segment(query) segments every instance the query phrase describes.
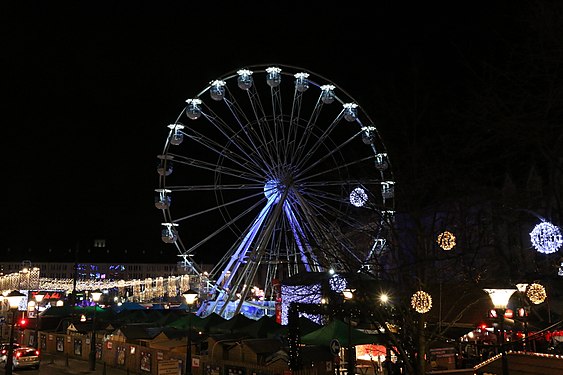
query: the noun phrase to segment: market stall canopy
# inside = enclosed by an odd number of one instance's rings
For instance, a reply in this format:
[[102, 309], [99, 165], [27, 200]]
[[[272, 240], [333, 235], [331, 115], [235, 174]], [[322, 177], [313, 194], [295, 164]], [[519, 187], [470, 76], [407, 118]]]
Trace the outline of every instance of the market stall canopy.
[[241, 313], [235, 315], [229, 319], [221, 323], [216, 324], [212, 326], [208, 327], [210, 333], [239, 333], [239, 330], [251, 324], [256, 321], [247, 317]]
[[255, 338], [264, 338], [268, 337], [273, 336], [284, 327], [275, 321], [275, 318], [267, 316], [264, 316], [259, 319], [237, 330], [237, 332], [242, 333]]
[[118, 313], [124, 310], [143, 310], [146, 308], [139, 303], [127, 301], [119, 305], [114, 305], [113, 308]]
[[351, 346], [367, 344], [374, 344], [380, 341], [379, 335], [369, 334], [349, 326], [348, 324], [340, 320], [334, 320], [326, 325], [301, 337], [301, 343], [305, 344], [314, 345], [329, 346], [333, 339], [337, 339], [342, 346], [348, 346], [351, 340]]
[[224, 318], [220, 315], [214, 312], [202, 318], [203, 327], [203, 331], [208, 332], [210, 331], [210, 328], [221, 323], [225, 322], [227, 319]]
[[187, 330], [191, 327], [194, 330], [201, 330], [201, 331], [205, 330], [207, 321], [200, 317], [194, 314], [188, 314], [166, 325], [168, 327], [175, 328], [183, 330]]

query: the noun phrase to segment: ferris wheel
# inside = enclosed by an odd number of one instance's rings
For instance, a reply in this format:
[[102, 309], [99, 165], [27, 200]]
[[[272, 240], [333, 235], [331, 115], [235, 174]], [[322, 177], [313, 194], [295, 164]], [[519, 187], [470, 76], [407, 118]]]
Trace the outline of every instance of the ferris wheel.
[[207, 275], [211, 288], [205, 314], [212, 312], [223, 314], [229, 301], [238, 301], [234, 311], [239, 313], [244, 301], [274, 298], [277, 282], [302, 272], [378, 272], [380, 259], [388, 246], [389, 225], [394, 215], [394, 181], [388, 156], [375, 124], [360, 106], [343, 90], [323, 77], [302, 69], [278, 64], [246, 67], [213, 80], [198, 94], [188, 99], [175, 120], [167, 126], [165, 142], [157, 170], [159, 175], [155, 204], [163, 213], [162, 240], [175, 246], [186, 265], [197, 273], [201, 272], [193, 257], [209, 258], [213, 254], [217, 255], [214, 269]]

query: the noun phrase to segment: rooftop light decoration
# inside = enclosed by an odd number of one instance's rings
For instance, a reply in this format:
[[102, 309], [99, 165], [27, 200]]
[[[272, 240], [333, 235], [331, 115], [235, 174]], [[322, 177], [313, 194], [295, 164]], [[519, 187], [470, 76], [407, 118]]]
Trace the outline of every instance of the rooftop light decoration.
[[545, 287], [540, 284], [536, 283], [532, 283], [527, 289], [526, 295], [533, 304], [540, 304], [544, 302], [547, 297]]
[[536, 225], [530, 234], [531, 242], [535, 249], [540, 253], [549, 254], [557, 252], [561, 247], [563, 243], [563, 240], [560, 228], [546, 221], [542, 221], [542, 222]]
[[454, 246], [455, 248], [456, 242], [456, 238], [454, 234], [448, 231], [444, 231], [438, 235], [437, 242], [442, 249], [446, 251], [453, 249]]
[[432, 297], [427, 292], [423, 291], [418, 291], [414, 293], [411, 299], [411, 305], [413, 309], [417, 312], [421, 314], [427, 313], [431, 309], [432, 305]]

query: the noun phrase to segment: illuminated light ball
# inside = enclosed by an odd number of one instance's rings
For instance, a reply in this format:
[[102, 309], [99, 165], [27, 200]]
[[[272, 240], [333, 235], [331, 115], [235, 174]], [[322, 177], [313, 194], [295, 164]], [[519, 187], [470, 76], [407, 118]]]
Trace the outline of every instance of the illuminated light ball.
[[337, 274], [334, 274], [329, 280], [330, 289], [337, 293], [341, 293], [343, 291], [347, 288], [347, 280], [343, 277]]
[[411, 305], [413, 309], [417, 312], [421, 314], [427, 313], [431, 309], [432, 305], [432, 300], [431, 295], [426, 292], [422, 291], [418, 291], [414, 293], [411, 299]]
[[535, 226], [530, 235], [531, 240], [532, 244], [537, 251], [541, 253], [548, 254], [552, 253], [557, 252], [563, 243], [562, 235], [560, 229], [556, 226], [548, 222], [541, 222]]
[[363, 188], [357, 187], [350, 194], [350, 203], [356, 207], [361, 207], [367, 202], [368, 198], [368, 197]]
[[536, 283], [532, 283], [528, 288], [526, 292], [526, 296], [529, 298], [532, 303], [536, 304], [540, 304], [546, 300], [547, 296], [546, 291], [544, 287], [540, 284]]
[[448, 231], [444, 231], [444, 232], [438, 235], [437, 242], [442, 249], [446, 251], [451, 250], [456, 244], [456, 238], [454, 234]]

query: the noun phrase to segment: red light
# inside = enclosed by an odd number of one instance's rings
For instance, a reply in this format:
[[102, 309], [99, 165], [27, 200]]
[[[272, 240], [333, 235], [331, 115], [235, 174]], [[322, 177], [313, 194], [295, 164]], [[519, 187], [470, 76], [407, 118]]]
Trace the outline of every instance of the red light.
[[479, 329], [484, 330], [487, 328], [487, 324], [483, 323], [481, 323], [478, 327]]
[[40, 352], [41, 351], [37, 350], [35, 352], [36, 356], [39, 356]]
[[19, 323], [19, 324], [21, 327], [25, 327], [27, 324], [27, 319], [23, 318], [22, 318]]
[[18, 357], [20, 357], [22, 353], [21, 352], [17, 352], [16, 355], [16, 357], [20, 358]]

